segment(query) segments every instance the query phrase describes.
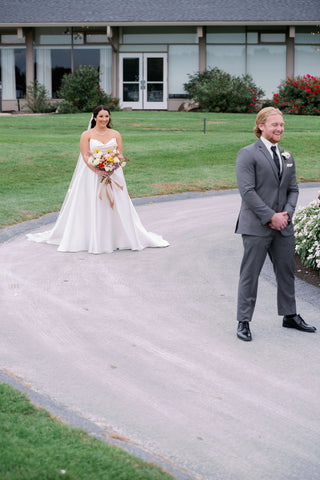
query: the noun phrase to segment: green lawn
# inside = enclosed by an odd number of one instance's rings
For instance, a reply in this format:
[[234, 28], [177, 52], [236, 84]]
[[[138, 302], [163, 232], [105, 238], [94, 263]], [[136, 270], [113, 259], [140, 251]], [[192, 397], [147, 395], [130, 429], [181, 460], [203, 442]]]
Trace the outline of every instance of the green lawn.
[[[253, 133], [255, 115], [171, 112], [114, 112], [112, 116], [114, 126], [123, 136], [124, 152], [131, 160], [124, 170], [130, 195], [136, 197], [167, 194], [186, 191], [199, 191], [232, 188], [236, 188], [235, 161], [238, 150], [256, 139]], [[87, 127], [90, 114], [71, 115], [0, 116], [0, 190], [1, 194], [0, 223], [3, 227], [40, 216], [46, 213], [59, 210], [68, 187], [78, 156], [80, 135]], [[320, 143], [320, 117], [304, 116], [286, 116], [286, 132], [280, 145], [293, 152], [296, 159], [298, 182], [319, 181], [320, 163], [319, 159]], [[204, 117], [206, 120], [207, 133], [203, 132]]]
[[105, 443], [92, 437], [83, 431], [72, 428], [51, 417], [45, 410], [34, 407], [23, 394], [3, 383], [0, 386], [0, 480], [165, 480], [173, 480], [173, 477], [157, 467], [128, 454], [123, 450]]

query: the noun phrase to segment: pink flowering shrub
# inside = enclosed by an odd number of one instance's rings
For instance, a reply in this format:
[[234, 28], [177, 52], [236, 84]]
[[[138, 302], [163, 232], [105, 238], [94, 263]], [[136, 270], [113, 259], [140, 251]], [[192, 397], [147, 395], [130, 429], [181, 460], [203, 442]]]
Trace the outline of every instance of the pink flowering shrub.
[[279, 92], [273, 95], [272, 105], [278, 108], [286, 114], [311, 115], [320, 115], [320, 77], [316, 77], [308, 74], [303, 76], [298, 76], [294, 78], [287, 77], [287, 80], [283, 81], [278, 88]]

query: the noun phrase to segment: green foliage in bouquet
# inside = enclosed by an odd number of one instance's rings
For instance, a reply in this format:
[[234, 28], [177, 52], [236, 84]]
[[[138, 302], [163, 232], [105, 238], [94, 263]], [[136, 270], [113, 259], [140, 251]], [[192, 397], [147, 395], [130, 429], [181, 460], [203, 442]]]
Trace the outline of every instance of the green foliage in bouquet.
[[297, 211], [293, 219], [295, 231], [296, 252], [300, 257], [302, 262], [305, 266], [319, 271], [320, 276], [320, 205], [319, 207], [320, 200], [315, 200], [305, 207]]
[[286, 114], [307, 115], [320, 115], [320, 77], [316, 77], [308, 74], [303, 76], [298, 76], [295, 78], [288, 77], [287, 80], [283, 81], [278, 88], [279, 91], [273, 95], [272, 106], [275, 106], [281, 110]]
[[44, 86], [36, 80], [30, 84], [27, 88], [26, 99], [26, 103], [23, 108], [28, 110], [34, 113], [47, 113], [52, 112], [56, 110], [56, 105], [52, 104], [49, 100], [49, 94]]
[[184, 84], [184, 87], [190, 97], [200, 104], [201, 108], [208, 111], [213, 112], [250, 113], [258, 111], [258, 104], [264, 93], [263, 90], [256, 86], [250, 75], [237, 76], [233, 76], [215, 67], [209, 70], [189, 76], [190, 78], [188, 82]]
[[111, 95], [106, 94], [100, 86], [99, 81], [99, 73], [97, 69], [91, 66], [86, 65], [84, 66], [80, 66], [74, 73], [66, 74], [63, 77], [59, 93], [59, 97], [64, 100], [60, 105], [58, 109], [59, 113], [67, 113], [92, 112], [95, 107], [102, 104], [110, 108], [110, 110], [119, 110], [119, 100]]

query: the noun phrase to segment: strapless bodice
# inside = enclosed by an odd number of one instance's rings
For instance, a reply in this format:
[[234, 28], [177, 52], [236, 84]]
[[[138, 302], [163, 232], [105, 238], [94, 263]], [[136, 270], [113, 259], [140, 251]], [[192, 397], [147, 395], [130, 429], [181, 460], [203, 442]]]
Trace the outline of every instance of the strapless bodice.
[[101, 142], [98, 140], [94, 139], [90, 139], [90, 151], [93, 152], [93, 150], [97, 149], [98, 148], [103, 152], [109, 148], [112, 147], [117, 146], [117, 142], [115, 137], [106, 143]]

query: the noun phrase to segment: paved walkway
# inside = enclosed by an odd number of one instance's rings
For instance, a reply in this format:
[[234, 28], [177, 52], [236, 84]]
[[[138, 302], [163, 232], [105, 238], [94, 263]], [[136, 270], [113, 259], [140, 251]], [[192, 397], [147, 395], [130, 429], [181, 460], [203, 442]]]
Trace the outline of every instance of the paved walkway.
[[[180, 479], [235, 480], [318, 480], [320, 469], [320, 347], [320, 290], [297, 279], [297, 298], [299, 310], [306, 320], [318, 327], [318, 334], [307, 334], [282, 328], [276, 312], [275, 284], [270, 264], [266, 263], [260, 280], [258, 301], [252, 328], [254, 341], [248, 344], [237, 339], [235, 333], [236, 296], [238, 275], [242, 252], [241, 238], [233, 233], [240, 202], [238, 192], [232, 191], [203, 195], [184, 195], [145, 201], [137, 201], [137, 209], [146, 228], [164, 236], [172, 245], [167, 249], [145, 249], [141, 252], [124, 251], [101, 255], [58, 253], [54, 246], [27, 241], [24, 232], [53, 218], [21, 225], [2, 232], [1, 259], [1, 292], [0, 378], [28, 392], [32, 400], [72, 423], [88, 430], [150, 461], [156, 461]], [[300, 189], [299, 205], [305, 205], [317, 197], [319, 184]]]

